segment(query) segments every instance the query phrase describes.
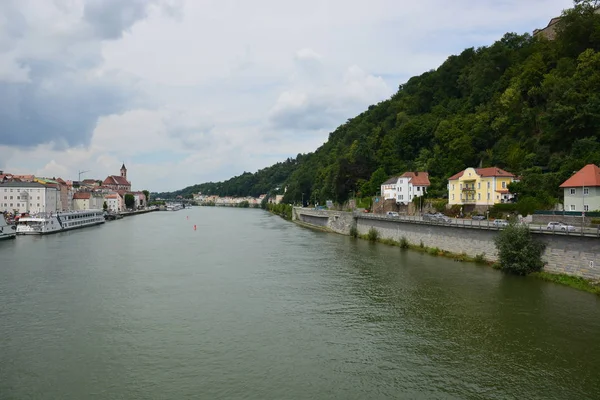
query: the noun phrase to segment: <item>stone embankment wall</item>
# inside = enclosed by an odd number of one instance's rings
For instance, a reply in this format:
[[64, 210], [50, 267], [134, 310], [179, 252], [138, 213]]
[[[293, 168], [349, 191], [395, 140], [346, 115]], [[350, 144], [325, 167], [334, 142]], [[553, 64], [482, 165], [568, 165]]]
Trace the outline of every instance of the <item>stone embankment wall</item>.
[[[372, 228], [378, 230], [380, 238], [400, 241], [403, 236], [412, 244], [418, 245], [422, 242], [425, 247], [435, 248], [455, 253], [465, 253], [472, 257], [483, 253], [485, 258], [492, 261], [498, 260], [494, 240], [499, 231], [464, 227], [448, 226], [378, 218], [373, 218], [368, 214], [364, 215], [342, 212], [309, 210], [296, 208], [293, 213], [293, 218], [306, 224], [324, 228], [337, 233], [348, 235], [352, 226], [356, 226], [359, 234], [364, 235]], [[534, 236], [547, 245], [544, 257], [546, 271], [556, 273], [562, 273], [596, 280], [600, 280], [600, 238], [579, 236], [541, 233]]]

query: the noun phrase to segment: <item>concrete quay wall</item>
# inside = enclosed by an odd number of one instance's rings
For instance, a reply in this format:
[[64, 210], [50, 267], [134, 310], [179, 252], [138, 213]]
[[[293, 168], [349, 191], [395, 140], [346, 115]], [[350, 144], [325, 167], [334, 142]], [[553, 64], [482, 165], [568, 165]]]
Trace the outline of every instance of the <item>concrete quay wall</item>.
[[[344, 212], [294, 208], [293, 218], [306, 224], [326, 229], [341, 234], [349, 235], [352, 226], [356, 227], [359, 234], [366, 235], [372, 227], [377, 230], [380, 238], [398, 241], [404, 236], [410, 244], [418, 245], [422, 242], [425, 247], [436, 248], [454, 253], [464, 253], [472, 257], [483, 254], [486, 259], [493, 261], [497, 261], [497, 253], [494, 242], [495, 237], [499, 234], [497, 230], [482, 229], [459, 226], [453, 226], [380, 218], [374, 218], [369, 215], [363, 215]], [[595, 280], [600, 280], [600, 238], [594, 237], [567, 235], [538, 234], [534, 233], [535, 238], [546, 244], [546, 248], [543, 258], [546, 263], [545, 272], [560, 273]]]

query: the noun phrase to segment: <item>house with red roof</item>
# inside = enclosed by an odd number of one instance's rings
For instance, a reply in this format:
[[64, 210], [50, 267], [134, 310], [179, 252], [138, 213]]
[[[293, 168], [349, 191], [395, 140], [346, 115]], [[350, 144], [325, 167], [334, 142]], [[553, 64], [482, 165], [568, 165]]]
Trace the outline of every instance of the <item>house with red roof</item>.
[[397, 205], [404, 204], [408, 204], [412, 202], [414, 198], [421, 196], [426, 193], [427, 188], [430, 186], [429, 176], [427, 172], [405, 172], [404, 174], [390, 178], [381, 185], [381, 194], [384, 200], [395, 200]]
[[470, 167], [452, 176], [448, 180], [448, 205], [472, 206], [468, 208], [475, 209], [478, 205], [480, 209], [489, 207], [499, 203], [509, 203], [513, 201], [514, 195], [510, 193], [508, 187], [510, 183], [518, 181], [515, 175], [497, 167], [477, 168]]
[[131, 183], [127, 179], [127, 170], [124, 164], [123, 164], [120, 170], [120, 176], [113, 175], [109, 176], [103, 181], [102, 186], [116, 191], [131, 191]]
[[588, 164], [568, 179], [559, 187], [564, 189], [564, 207], [565, 211], [571, 211], [584, 212], [600, 210], [600, 168], [593, 164]]

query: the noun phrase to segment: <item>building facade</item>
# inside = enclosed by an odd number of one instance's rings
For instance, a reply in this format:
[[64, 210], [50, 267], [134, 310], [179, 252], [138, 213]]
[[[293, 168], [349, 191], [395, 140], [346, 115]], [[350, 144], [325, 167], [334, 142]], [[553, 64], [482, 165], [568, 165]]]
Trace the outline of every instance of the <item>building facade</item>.
[[127, 179], [127, 170], [124, 164], [123, 164], [120, 170], [120, 176], [114, 175], [109, 176], [102, 182], [102, 186], [114, 190], [118, 190], [131, 191], [131, 183]]
[[600, 210], [600, 168], [593, 164], [589, 164], [577, 172], [560, 186], [564, 191], [564, 211], [570, 211], [582, 212], [596, 211]]
[[448, 183], [448, 205], [492, 206], [499, 203], [511, 203], [514, 197], [508, 190], [508, 185], [517, 180], [513, 174], [496, 167], [491, 167], [487, 168], [468, 168], [460, 172], [449, 178]]
[[390, 178], [381, 185], [381, 194], [384, 200], [395, 200], [397, 204], [408, 204], [412, 202], [414, 198], [424, 195], [430, 185], [429, 177], [427, 172], [406, 172], [400, 176]]
[[47, 213], [59, 211], [60, 196], [57, 187], [50, 187], [37, 182], [17, 182], [13, 181], [0, 184], [0, 211], [12, 212], [20, 214], [25, 213]]

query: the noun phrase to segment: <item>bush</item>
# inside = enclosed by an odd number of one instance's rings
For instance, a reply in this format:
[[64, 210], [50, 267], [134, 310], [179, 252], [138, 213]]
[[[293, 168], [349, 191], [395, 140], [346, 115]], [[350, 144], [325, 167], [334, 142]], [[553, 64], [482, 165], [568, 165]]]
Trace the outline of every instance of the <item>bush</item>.
[[485, 253], [480, 253], [482, 254], [477, 254], [474, 259], [474, 262], [478, 264], [484, 264], [488, 261], [485, 258]]
[[516, 224], [511, 224], [501, 231], [495, 239], [495, 243], [498, 253], [498, 262], [500, 269], [504, 272], [520, 275], [526, 275], [532, 272], [538, 272], [543, 268], [544, 264], [541, 258], [546, 246], [533, 238], [529, 229], [527, 226]]
[[403, 236], [400, 240], [399, 244], [400, 248], [404, 249], [408, 249], [409, 247], [409, 243], [407, 239]]
[[367, 237], [369, 241], [374, 242], [379, 238], [379, 232], [373, 227], [369, 229]]
[[436, 211], [439, 212], [444, 212], [448, 203], [448, 201], [444, 199], [440, 200], [435, 200], [431, 202], [431, 204]]
[[436, 256], [439, 255], [440, 251], [437, 247], [433, 247], [435, 248], [429, 248], [428, 251], [429, 254], [432, 255]]
[[425, 247], [423, 242], [421, 239], [419, 246], [420, 248], [424, 248]]
[[357, 238], [358, 236], [358, 230], [356, 225], [352, 225], [350, 229], [350, 236], [354, 238]]
[[592, 218], [591, 220], [591, 224], [594, 225], [600, 225], [600, 218]]

